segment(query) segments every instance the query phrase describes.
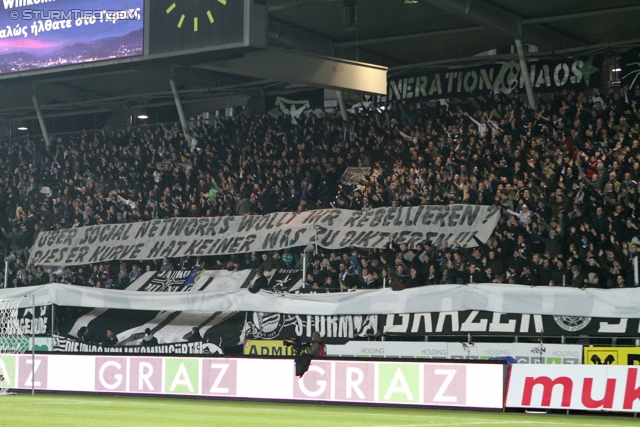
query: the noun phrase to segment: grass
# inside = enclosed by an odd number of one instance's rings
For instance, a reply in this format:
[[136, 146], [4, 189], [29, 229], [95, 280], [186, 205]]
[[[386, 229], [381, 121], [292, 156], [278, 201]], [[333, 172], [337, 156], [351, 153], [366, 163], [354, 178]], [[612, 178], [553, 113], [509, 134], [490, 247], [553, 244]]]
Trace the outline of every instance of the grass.
[[305, 404], [268, 403], [239, 401], [130, 397], [95, 395], [37, 395], [33, 397], [23, 392], [23, 394], [0, 397], [0, 426], [23, 427], [61, 426], [70, 427], [123, 427], [128, 426], [141, 427], [190, 426], [225, 427], [229, 426], [248, 427], [252, 426], [305, 427], [422, 427], [466, 427], [504, 426], [545, 427], [577, 426], [584, 427], [613, 427], [638, 426], [638, 420], [628, 417], [606, 416], [559, 415], [460, 411], [411, 408], [391, 408]]

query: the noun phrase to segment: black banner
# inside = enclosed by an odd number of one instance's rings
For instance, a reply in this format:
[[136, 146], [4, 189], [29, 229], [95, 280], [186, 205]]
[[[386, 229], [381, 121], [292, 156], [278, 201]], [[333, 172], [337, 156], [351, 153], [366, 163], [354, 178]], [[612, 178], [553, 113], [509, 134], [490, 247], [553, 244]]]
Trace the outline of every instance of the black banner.
[[268, 277], [269, 281], [268, 288], [276, 292], [294, 292], [302, 286], [302, 269], [277, 269]]
[[414, 336], [435, 335], [465, 335], [469, 334], [488, 335], [543, 336], [553, 337], [582, 335], [595, 337], [616, 336], [638, 336], [640, 329], [640, 319], [610, 319], [569, 316], [549, 316], [521, 314], [505, 314], [482, 311], [464, 311], [462, 312], [449, 312], [387, 315], [380, 316], [380, 327], [383, 334]]
[[[387, 95], [375, 97], [377, 103], [397, 100], [420, 99], [432, 99], [486, 95], [499, 90], [503, 93], [509, 94], [516, 89], [524, 91], [525, 83], [519, 62], [507, 62], [464, 68], [459, 68], [425, 72], [420, 74], [389, 78]], [[534, 92], [556, 91], [566, 89], [582, 89], [598, 86], [600, 81], [603, 56], [598, 55], [585, 58], [567, 58], [563, 60], [540, 60], [528, 62], [530, 78]]]
[[31, 336], [33, 327], [36, 336], [51, 336], [51, 317], [52, 309], [50, 305], [46, 306], [35, 306], [35, 317], [32, 308], [26, 308], [18, 309], [18, 319], [22, 332], [26, 336]]
[[620, 80], [622, 86], [628, 85], [631, 90], [640, 85], [640, 82], [638, 78], [640, 75], [640, 48], [635, 48], [630, 50], [621, 56], [621, 70], [619, 74]]
[[188, 292], [192, 290], [192, 286], [198, 281], [202, 272], [198, 270], [180, 270], [176, 271], [157, 272], [137, 291], [150, 292]]
[[244, 0], [207, 1], [195, 0], [152, 0], [150, 4], [150, 30], [149, 51], [151, 55], [175, 52], [205, 49], [216, 49], [223, 46], [243, 43], [245, 23]]
[[[100, 342], [109, 328], [119, 336], [122, 345], [129, 347], [136, 347], [144, 336], [144, 330], [149, 327], [160, 343], [187, 340], [193, 326], [199, 327], [205, 343], [214, 345], [226, 353], [237, 347], [239, 352], [242, 344], [241, 334], [244, 326], [245, 313], [202, 312], [190, 313], [116, 309], [97, 309], [90, 311], [64, 307], [60, 309], [60, 313], [65, 315], [60, 320], [59, 334], [75, 338], [80, 327], [86, 326], [89, 330], [89, 341]], [[152, 273], [143, 284], [139, 280], [131, 284], [126, 290], [132, 291], [161, 293], [166, 292], [197, 292], [210, 291], [222, 284], [228, 288], [247, 288], [255, 277], [254, 272], [246, 271], [235, 276], [224, 275], [225, 271], [179, 270]], [[300, 270], [275, 270], [272, 275], [272, 285], [286, 291], [290, 290], [302, 280]]]
[[139, 354], [150, 354], [173, 355], [177, 354], [190, 355], [222, 355], [223, 352], [221, 348], [211, 343], [198, 342], [188, 343], [169, 343], [146, 347], [141, 345], [137, 346], [125, 346], [107, 347], [97, 344], [88, 344], [82, 343], [72, 338], [57, 336], [53, 336], [53, 352], [76, 353], [116, 353]]
[[252, 340], [280, 340], [298, 338], [309, 341], [314, 330], [318, 331], [326, 344], [339, 344], [358, 339], [364, 339], [378, 334], [378, 315], [328, 316], [295, 315], [253, 312], [248, 314], [245, 329], [245, 339]]

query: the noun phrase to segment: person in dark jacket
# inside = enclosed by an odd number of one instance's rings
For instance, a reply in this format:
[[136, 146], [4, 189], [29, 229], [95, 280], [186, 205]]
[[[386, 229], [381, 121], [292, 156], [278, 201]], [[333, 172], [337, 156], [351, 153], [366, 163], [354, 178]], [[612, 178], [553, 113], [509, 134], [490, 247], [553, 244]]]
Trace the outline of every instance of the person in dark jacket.
[[566, 268], [564, 262], [560, 260], [556, 260], [556, 269], [552, 273], [552, 278], [556, 286], [572, 286], [571, 276], [572, 274], [570, 270]]
[[266, 277], [264, 276], [264, 272], [260, 267], [256, 272], [256, 278], [252, 284], [248, 289], [251, 293], [257, 293], [262, 289], [266, 289], [268, 286], [268, 281]]
[[151, 332], [150, 328], [146, 328], [145, 331], [145, 336], [142, 340], [142, 344], [144, 347], [148, 347], [157, 346], [158, 342], [157, 338], [152, 335]]
[[423, 279], [421, 279], [418, 275], [417, 270], [415, 267], [411, 267], [410, 270], [409, 276], [405, 281], [405, 287], [407, 288], [411, 288], [423, 286], [425, 284]]
[[82, 326], [84, 327], [79, 328], [77, 335], [80, 342], [85, 344], [89, 344], [93, 343], [93, 340], [90, 334], [90, 331], [88, 327]]
[[571, 274], [572, 272], [571, 280], [571, 284], [572, 286], [577, 288], [581, 288], [581, 289], [586, 287], [586, 276], [580, 272], [580, 267], [574, 264], [571, 268]]
[[189, 344], [190, 343], [195, 342], [202, 342], [203, 340], [202, 336], [200, 334], [199, 328], [197, 327], [193, 327], [191, 333], [191, 334], [188, 339]]
[[119, 344], [118, 340], [115, 334], [112, 329], [107, 329], [106, 336], [102, 339], [101, 344], [102, 347], [106, 347], [110, 348], [118, 346]]
[[296, 376], [301, 377], [308, 371], [312, 358], [326, 356], [326, 345], [322, 341], [321, 334], [317, 331], [313, 331], [310, 343], [303, 349], [299, 355], [295, 357]]

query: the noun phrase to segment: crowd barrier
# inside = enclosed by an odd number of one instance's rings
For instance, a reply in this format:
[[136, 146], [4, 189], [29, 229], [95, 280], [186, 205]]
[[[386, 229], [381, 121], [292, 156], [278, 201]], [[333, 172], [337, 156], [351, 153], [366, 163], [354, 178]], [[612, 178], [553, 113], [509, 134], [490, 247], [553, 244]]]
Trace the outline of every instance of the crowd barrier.
[[0, 374], [4, 374], [1, 384], [13, 389], [31, 389], [35, 377], [35, 390], [76, 392], [198, 396], [206, 397], [356, 403], [459, 407], [493, 409], [502, 409], [504, 394], [505, 365], [493, 363], [447, 363], [338, 360], [315, 360], [302, 379], [296, 378], [293, 359], [235, 358], [186, 358], [130, 356], [36, 355], [35, 360], [35, 376], [32, 377], [31, 355], [0, 356]]

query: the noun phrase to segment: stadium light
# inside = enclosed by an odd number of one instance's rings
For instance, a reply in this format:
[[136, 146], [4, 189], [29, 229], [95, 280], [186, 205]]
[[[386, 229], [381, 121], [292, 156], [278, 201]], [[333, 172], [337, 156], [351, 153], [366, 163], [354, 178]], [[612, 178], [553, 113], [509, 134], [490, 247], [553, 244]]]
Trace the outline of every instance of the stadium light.
[[145, 120], [149, 118], [149, 117], [144, 111], [137, 115], [137, 117], [138, 119]]
[[405, 0], [404, 3], [405, 4], [417, 4], [418, 2], [418, 0]]
[[28, 129], [29, 128], [25, 125], [24, 124], [20, 124], [19, 126], [18, 124], [17, 130], [22, 131], [27, 131]]

